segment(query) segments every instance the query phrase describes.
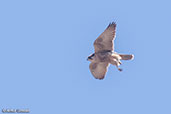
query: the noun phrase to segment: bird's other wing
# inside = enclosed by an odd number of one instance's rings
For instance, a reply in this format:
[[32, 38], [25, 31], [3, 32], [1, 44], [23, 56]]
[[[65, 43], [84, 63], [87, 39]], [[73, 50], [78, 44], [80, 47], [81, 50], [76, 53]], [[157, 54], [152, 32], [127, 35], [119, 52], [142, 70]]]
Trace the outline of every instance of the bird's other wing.
[[89, 65], [89, 68], [93, 76], [97, 79], [103, 79], [104, 78], [107, 71], [107, 70], [109, 63], [107, 62], [101, 62], [97, 63], [93, 62]]
[[107, 50], [114, 51], [114, 46], [113, 41], [115, 37], [116, 23], [112, 22], [113, 23], [110, 23], [104, 32], [95, 40], [94, 44], [95, 52], [97, 52]]

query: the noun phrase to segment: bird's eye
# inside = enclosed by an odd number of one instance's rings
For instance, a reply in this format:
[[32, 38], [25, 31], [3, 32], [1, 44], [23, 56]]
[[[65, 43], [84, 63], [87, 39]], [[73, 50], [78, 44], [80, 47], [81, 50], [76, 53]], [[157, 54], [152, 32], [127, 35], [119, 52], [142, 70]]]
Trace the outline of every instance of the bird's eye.
[[96, 54], [93, 54], [89, 57], [92, 57]]
[[93, 59], [93, 58], [95, 54], [93, 54], [89, 56], [88, 59]]

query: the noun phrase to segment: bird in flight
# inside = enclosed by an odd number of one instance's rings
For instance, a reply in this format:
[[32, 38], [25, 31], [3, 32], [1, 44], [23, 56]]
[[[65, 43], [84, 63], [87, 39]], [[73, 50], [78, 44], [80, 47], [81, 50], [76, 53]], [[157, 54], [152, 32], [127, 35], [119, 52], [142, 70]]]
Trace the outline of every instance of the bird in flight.
[[95, 53], [94, 53], [89, 56], [88, 56], [87, 60], [91, 62], [89, 66], [89, 68], [93, 76], [97, 79], [104, 79], [106, 73], [108, 68], [109, 64], [115, 65], [119, 71], [122, 71], [122, 69], [118, 66], [121, 65], [121, 61], [119, 60], [130, 60], [134, 58], [134, 56], [129, 54], [119, 54], [114, 51], [114, 47], [113, 40], [115, 39], [116, 31], [116, 24], [117, 23], [113, 22], [108, 25], [108, 26], [105, 30], [94, 42]]

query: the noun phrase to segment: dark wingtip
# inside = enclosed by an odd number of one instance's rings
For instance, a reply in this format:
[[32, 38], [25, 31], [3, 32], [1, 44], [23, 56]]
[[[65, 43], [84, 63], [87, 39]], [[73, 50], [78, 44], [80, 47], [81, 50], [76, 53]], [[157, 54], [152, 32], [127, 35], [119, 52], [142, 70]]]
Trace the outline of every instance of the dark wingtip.
[[112, 21], [114, 22], [109, 23], [109, 26], [107, 27], [113, 27], [111, 26], [116, 27], [116, 22]]

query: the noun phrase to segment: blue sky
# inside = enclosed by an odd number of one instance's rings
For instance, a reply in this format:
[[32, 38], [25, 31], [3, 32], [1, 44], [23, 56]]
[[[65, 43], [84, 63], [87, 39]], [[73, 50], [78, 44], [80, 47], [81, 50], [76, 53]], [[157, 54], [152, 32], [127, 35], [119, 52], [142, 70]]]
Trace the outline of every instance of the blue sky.
[[[171, 46], [171, 34], [170, 30], [171, 26], [171, 17], [170, 13], [171, 9], [169, 0], [105, 0], [101, 1], [97, 0], [88, 0], [84, 1], [78, 0], [18, 0], [0, 0], [0, 65], [0, 88], [1, 92], [0, 99], [0, 109], [5, 108], [19, 109], [26, 108], [30, 110], [32, 114], [45, 114], [49, 113], [66, 114], [151, 114], [171, 114], [171, 74], [170, 70]], [[96, 38], [101, 34], [111, 21], [117, 22], [117, 36], [115, 42], [115, 48], [116, 52], [123, 53], [134, 54], [136, 58], [132, 61], [123, 61], [122, 67], [124, 72], [119, 72], [114, 66], [110, 66], [108, 71], [104, 80], [98, 80], [94, 79], [89, 70], [89, 63], [86, 59], [94, 50], [93, 43]]]

